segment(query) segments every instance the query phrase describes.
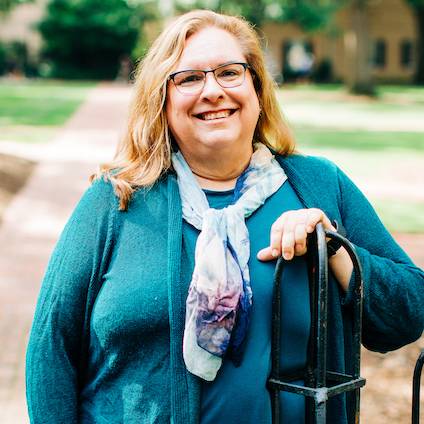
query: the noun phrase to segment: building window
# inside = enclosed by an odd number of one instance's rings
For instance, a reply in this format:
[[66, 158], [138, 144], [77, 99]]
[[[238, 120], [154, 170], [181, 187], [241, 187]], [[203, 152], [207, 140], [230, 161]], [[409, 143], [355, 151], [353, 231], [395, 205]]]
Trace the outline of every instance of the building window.
[[402, 40], [400, 44], [400, 63], [401, 67], [406, 68], [410, 67], [412, 65], [413, 57], [413, 45], [411, 41], [409, 40]]
[[379, 39], [375, 41], [374, 50], [374, 58], [373, 62], [375, 67], [382, 68], [386, 67], [387, 57], [387, 48], [386, 41], [381, 39]]
[[298, 81], [310, 77], [314, 60], [313, 51], [313, 42], [300, 39], [298, 40], [285, 40], [282, 45], [283, 61], [283, 80], [287, 82], [294, 81]]
[[285, 39], [282, 45], [282, 70], [281, 77], [282, 81], [289, 81], [291, 78], [291, 74], [288, 63], [288, 54], [291, 48], [293, 43], [290, 39]]
[[304, 43], [304, 47], [307, 53], [314, 54], [314, 46], [312, 41], [307, 41], [305, 42]]

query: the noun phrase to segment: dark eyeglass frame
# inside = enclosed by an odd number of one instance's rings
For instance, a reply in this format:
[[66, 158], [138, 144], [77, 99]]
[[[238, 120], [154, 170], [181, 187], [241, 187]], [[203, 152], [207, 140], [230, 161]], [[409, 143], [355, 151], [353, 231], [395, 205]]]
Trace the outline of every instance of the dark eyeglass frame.
[[[246, 72], [247, 69], [251, 69], [251, 67], [248, 63], [244, 62], [228, 62], [210, 70], [190, 69], [179, 71], [173, 73], [168, 76], [168, 80], [172, 80], [176, 88], [181, 94], [188, 95], [196, 95], [200, 93], [203, 89], [206, 82], [206, 78], [207, 74], [212, 72], [214, 76], [216, 82], [223, 88], [231, 88], [239, 86], [243, 84], [245, 80]], [[175, 82], [175, 77], [179, 74], [186, 72], [202, 72], [204, 75], [202, 87], [198, 90], [196, 92], [190, 93], [180, 91], [180, 90]], [[223, 85], [219, 82], [217, 77], [215, 73], [218, 70], [231, 65], [242, 65], [244, 69], [243, 78], [241, 82], [234, 85], [227, 86]]]

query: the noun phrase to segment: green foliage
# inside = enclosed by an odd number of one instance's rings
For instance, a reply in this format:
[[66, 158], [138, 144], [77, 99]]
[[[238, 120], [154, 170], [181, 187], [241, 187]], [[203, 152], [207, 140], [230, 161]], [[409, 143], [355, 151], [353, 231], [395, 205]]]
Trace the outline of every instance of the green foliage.
[[269, 0], [258, 0], [254, 1], [238, 0], [175, 0], [175, 7], [178, 12], [187, 12], [194, 9], [208, 9], [227, 14], [242, 16], [259, 28], [264, 21], [266, 4], [269, 3]]
[[289, 22], [295, 22], [307, 31], [313, 31], [324, 27], [328, 24], [334, 13], [339, 7], [345, 3], [345, 0], [257, 0], [255, 1], [245, 0], [177, 0], [177, 5], [180, 10], [189, 10], [194, 7], [201, 8], [206, 8], [244, 17], [259, 28], [266, 21]]
[[279, 0], [283, 12], [280, 18], [280, 21], [291, 22], [295, 22], [306, 31], [314, 31], [326, 27], [330, 22], [334, 14], [345, 2], [340, 0]]
[[142, 24], [149, 21], [157, 21], [161, 19], [161, 16], [159, 10], [159, 2], [155, 0], [127, 0], [129, 4], [133, 6], [135, 15], [137, 15], [140, 22], [138, 35], [137, 40], [133, 49], [131, 53], [131, 58], [133, 63], [137, 63], [145, 54], [147, 52], [149, 45], [148, 40], [144, 31]]
[[407, 0], [408, 3], [413, 7], [424, 7], [424, 0]]
[[39, 29], [44, 39], [44, 45], [41, 56], [49, 63], [43, 72], [49, 76], [74, 79], [86, 79], [113, 78], [117, 73], [121, 58], [130, 56], [138, 38], [138, 34], [142, 24], [142, 17], [138, 14], [139, 6], [133, 4], [129, 5], [125, 0], [51, 0], [47, 7], [47, 13], [39, 25]]
[[28, 76], [36, 76], [37, 72], [36, 66], [31, 61], [29, 57], [27, 46], [24, 42], [15, 40], [4, 44], [0, 44], [0, 75], [8, 74], [9, 73]]
[[5, 13], [9, 11], [15, 6], [23, 3], [30, 2], [33, 0], [0, 0], [0, 14], [3, 13]]

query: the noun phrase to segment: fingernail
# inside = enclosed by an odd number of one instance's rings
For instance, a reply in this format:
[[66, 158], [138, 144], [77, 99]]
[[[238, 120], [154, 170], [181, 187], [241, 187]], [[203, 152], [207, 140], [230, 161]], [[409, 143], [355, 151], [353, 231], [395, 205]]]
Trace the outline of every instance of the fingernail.
[[289, 252], [283, 252], [283, 256], [285, 260], [290, 260], [291, 256]]
[[271, 253], [273, 257], [277, 257], [278, 255], [278, 250], [276, 249], [272, 249], [272, 252]]

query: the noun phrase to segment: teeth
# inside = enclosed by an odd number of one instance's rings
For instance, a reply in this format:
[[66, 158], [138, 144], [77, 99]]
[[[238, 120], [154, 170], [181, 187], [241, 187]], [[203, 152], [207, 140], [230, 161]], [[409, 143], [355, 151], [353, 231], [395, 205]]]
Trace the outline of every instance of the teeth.
[[230, 110], [225, 110], [223, 111], [213, 112], [205, 113], [200, 115], [201, 119], [205, 120], [209, 120], [229, 117], [231, 113]]

